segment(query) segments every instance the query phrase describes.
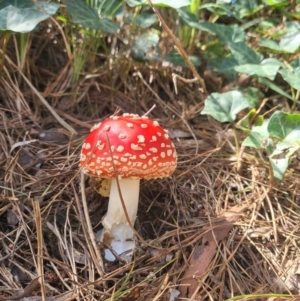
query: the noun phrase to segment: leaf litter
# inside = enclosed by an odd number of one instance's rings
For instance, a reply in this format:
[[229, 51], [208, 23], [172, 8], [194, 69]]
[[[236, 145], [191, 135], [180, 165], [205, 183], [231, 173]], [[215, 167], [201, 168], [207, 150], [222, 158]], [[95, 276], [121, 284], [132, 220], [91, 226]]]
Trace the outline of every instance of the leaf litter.
[[224, 212], [223, 214], [219, 216], [219, 220], [215, 221], [210, 227], [204, 227], [202, 230], [204, 231], [201, 244], [194, 249], [188, 261], [189, 265], [180, 282], [180, 292], [182, 296], [189, 298], [196, 294], [198, 289], [199, 281], [207, 271], [211, 262], [217, 251], [218, 245], [220, 241], [226, 237], [231, 230], [237, 220], [241, 217], [244, 210], [248, 208], [248, 204], [244, 204], [246, 205], [233, 207], [228, 211]]
[[[28, 50], [28, 62], [21, 71], [16, 62], [16, 54], [12, 43], [8, 48], [0, 84], [0, 300], [48, 300], [173, 300], [223, 300], [232, 298], [264, 300], [280, 295], [283, 300], [299, 294], [299, 186], [297, 161], [292, 162], [292, 168], [284, 180], [269, 190], [267, 167], [248, 150], [244, 151], [240, 173], [236, 173], [236, 155], [231, 144], [233, 140], [228, 129], [200, 114], [203, 107], [203, 97], [196, 84], [177, 81], [178, 96], [174, 92], [171, 71], [154, 64], [136, 63], [134, 67], [125, 59], [109, 66], [99, 60], [97, 73], [92, 74], [84, 69], [78, 86], [71, 86], [72, 66], [65, 51], [62, 37], [52, 44], [48, 36], [35, 32], [28, 37], [36, 47]], [[154, 105], [158, 106], [148, 115], [170, 130], [178, 153], [178, 167], [173, 176], [167, 179], [143, 182], [136, 228], [143, 240], [139, 243], [132, 263], [98, 261], [104, 246], [93, 244], [93, 236], [84, 215], [78, 163], [81, 144], [90, 127], [116, 111], [144, 114]], [[98, 195], [88, 179], [84, 178], [86, 202], [93, 233], [101, 228], [99, 222], [107, 210], [107, 199]], [[181, 76], [189, 78], [191, 74], [183, 69]]]

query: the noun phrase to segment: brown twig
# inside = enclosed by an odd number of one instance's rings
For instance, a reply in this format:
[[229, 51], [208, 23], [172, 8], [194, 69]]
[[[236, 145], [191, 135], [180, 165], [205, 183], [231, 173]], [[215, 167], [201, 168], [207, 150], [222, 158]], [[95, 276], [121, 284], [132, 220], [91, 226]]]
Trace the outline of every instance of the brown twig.
[[156, 8], [153, 4], [151, 0], [147, 0], [147, 1], [157, 16], [160, 22], [162, 27], [172, 39], [178, 51], [188, 65], [194, 76], [198, 81], [205, 95], [207, 95], [207, 91], [205, 83], [201, 76], [199, 74], [194, 66], [190, 60], [187, 54], [183, 48], [180, 42], [172, 32], [165, 22]]
[[36, 227], [37, 237], [37, 244], [38, 242], [37, 251], [37, 269], [39, 282], [40, 284], [42, 297], [42, 301], [46, 301], [46, 296], [45, 283], [44, 274], [43, 253], [43, 247], [44, 241], [43, 243], [42, 225], [42, 221], [40, 209], [39, 202], [38, 200], [33, 200], [34, 215]]

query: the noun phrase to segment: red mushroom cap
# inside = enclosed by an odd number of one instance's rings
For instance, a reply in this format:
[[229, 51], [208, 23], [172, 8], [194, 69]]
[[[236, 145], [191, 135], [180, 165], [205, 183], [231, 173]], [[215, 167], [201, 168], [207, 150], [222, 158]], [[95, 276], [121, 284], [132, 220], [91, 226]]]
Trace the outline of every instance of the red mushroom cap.
[[174, 145], [165, 130], [155, 121], [150, 120], [147, 116], [140, 116], [133, 114], [124, 114], [121, 116], [111, 116], [93, 127], [90, 133], [86, 138], [81, 151], [80, 162], [83, 172], [91, 176], [104, 177], [116, 177], [114, 166], [120, 178], [143, 178], [147, 179], [154, 178], [167, 177], [175, 170], [177, 163], [177, 155]]

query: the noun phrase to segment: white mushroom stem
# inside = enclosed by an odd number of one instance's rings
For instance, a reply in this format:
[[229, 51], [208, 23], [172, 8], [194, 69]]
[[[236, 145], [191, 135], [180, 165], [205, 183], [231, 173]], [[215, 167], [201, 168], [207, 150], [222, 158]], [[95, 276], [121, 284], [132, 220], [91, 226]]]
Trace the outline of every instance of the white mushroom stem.
[[[128, 222], [123, 208], [120, 194], [118, 189], [117, 180], [113, 177], [111, 184], [109, 201], [107, 213], [103, 220], [102, 224], [106, 230], [110, 231], [113, 225], [121, 223], [128, 224]], [[139, 195], [139, 191], [140, 179], [120, 179], [118, 180], [121, 192], [122, 198], [124, 202], [129, 219], [132, 225], [134, 225], [136, 219], [138, 206]]]
[[[104, 228], [102, 234], [101, 240], [107, 241], [111, 241], [111, 246], [117, 254], [121, 254], [130, 251], [126, 258], [129, 262], [135, 245], [134, 240], [134, 232], [128, 222], [123, 208], [120, 194], [118, 189], [117, 180], [113, 177], [111, 185], [108, 209], [107, 213], [102, 222]], [[123, 201], [130, 221], [132, 226], [134, 226], [137, 214], [139, 195], [139, 189], [140, 179], [118, 179], [119, 184]], [[106, 249], [106, 259], [111, 260], [115, 259], [110, 252]]]

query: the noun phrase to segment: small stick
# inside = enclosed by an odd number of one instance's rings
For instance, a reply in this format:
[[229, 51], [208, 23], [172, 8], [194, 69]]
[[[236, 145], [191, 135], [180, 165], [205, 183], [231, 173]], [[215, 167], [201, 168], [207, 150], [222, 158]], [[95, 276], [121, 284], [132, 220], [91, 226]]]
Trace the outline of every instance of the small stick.
[[[94, 251], [90, 248], [90, 244], [88, 244], [90, 251], [92, 257], [96, 256], [96, 258], [93, 258], [95, 266], [96, 266], [97, 270], [101, 277], [102, 279], [104, 276], [104, 266], [102, 258], [99, 250], [96, 243], [96, 239], [93, 230], [89, 216], [89, 213], [85, 194], [84, 175], [84, 174], [81, 170], [81, 179], [80, 183], [81, 191], [81, 195], [83, 208], [85, 220], [86, 223], [82, 225], [85, 235], [88, 233], [93, 247]], [[76, 198], [77, 204], [80, 210], [80, 205], [78, 201], [78, 198]], [[87, 230], [86, 228], [87, 225]]]
[[40, 284], [42, 301], [46, 301], [46, 297], [45, 282], [44, 275], [43, 254], [43, 241], [42, 228], [42, 224], [40, 208], [39, 201], [37, 200], [33, 200], [34, 216], [34, 218], [36, 226], [36, 233], [38, 246], [37, 249], [37, 272], [39, 277], [38, 279]]
[[162, 27], [172, 39], [178, 51], [185, 61], [192, 72], [194, 76], [199, 82], [205, 94], [207, 95], [207, 91], [205, 83], [201, 76], [199, 74], [194, 66], [190, 60], [187, 54], [183, 48], [180, 42], [169, 28], [153, 4], [151, 0], [147, 0], [147, 1], [157, 16], [160, 22]]
[[153, 111], [155, 109], [156, 105], [155, 103], [143, 116], [145, 116], [149, 115], [149, 113]]
[[[15, 68], [16, 68], [25, 81], [36, 95], [43, 104], [44, 105], [45, 105], [50, 112], [62, 126], [72, 133], [72, 134], [77, 135], [77, 134], [76, 130], [72, 127], [60, 117], [47, 101], [45, 99], [41, 94], [33, 85], [30, 81], [18, 67], [14, 63], [7, 55], [6, 57], [7, 61]], [[0, 51], [1, 53], [1, 49]]]
[[176, 95], [177, 93], [178, 95], [177, 82], [177, 78], [182, 81], [186, 83], [193, 83], [198, 81], [198, 79], [197, 78], [189, 79], [185, 79], [185, 78], [180, 76], [180, 75], [173, 73], [172, 74], [172, 78], [174, 85]]

